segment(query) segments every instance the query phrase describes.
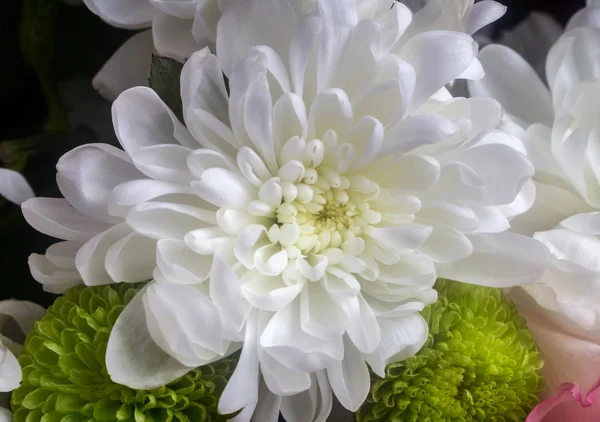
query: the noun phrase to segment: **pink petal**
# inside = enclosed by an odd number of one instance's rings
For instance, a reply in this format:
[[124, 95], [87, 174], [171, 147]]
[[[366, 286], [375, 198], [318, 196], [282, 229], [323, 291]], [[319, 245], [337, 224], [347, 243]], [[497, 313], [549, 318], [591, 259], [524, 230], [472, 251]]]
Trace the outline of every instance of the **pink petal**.
[[583, 394], [579, 386], [574, 383], [564, 383], [559, 386], [556, 393], [536, 406], [529, 415], [525, 422], [564, 422], [568, 421], [587, 422], [596, 422], [600, 420], [600, 405], [593, 406], [600, 393], [600, 377], [587, 394]]

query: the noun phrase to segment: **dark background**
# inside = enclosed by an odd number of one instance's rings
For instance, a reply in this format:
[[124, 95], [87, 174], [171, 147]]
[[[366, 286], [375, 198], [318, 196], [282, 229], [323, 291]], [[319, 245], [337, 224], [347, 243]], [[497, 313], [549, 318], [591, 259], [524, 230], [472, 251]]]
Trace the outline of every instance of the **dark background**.
[[[56, 38], [53, 70], [55, 78], [64, 89], [64, 82], [75, 79], [80, 83], [69, 91], [70, 103], [66, 108], [68, 114], [85, 108], [98, 110], [94, 120], [110, 125], [110, 104], [102, 102], [90, 87], [92, 77], [122, 42], [131, 36], [132, 32], [109, 27], [84, 7], [73, 7], [62, 4], [59, 8], [56, 20]], [[42, 132], [48, 114], [38, 77], [30, 65], [23, 59], [19, 44], [19, 27], [25, 0], [3, 0], [0, 15], [0, 49], [2, 53], [0, 64], [0, 159], [3, 159], [5, 141], [10, 140], [14, 143]], [[0, 299], [15, 298], [32, 300], [46, 306], [52, 302], [52, 296], [42, 292], [40, 285], [30, 277], [26, 259], [31, 252], [43, 253], [54, 240], [33, 230], [23, 220], [19, 207], [3, 202], [0, 206]], [[61, 155], [76, 145], [93, 141], [112, 142], [112, 139], [100, 139], [92, 133], [85, 118], [77, 117], [69, 122], [69, 128], [49, 138], [41, 152], [29, 156], [23, 172], [38, 196], [60, 196], [54, 180], [56, 162]], [[573, 13], [584, 6], [585, 0], [501, 0], [508, 8], [507, 14], [497, 23], [496, 36], [501, 30], [510, 28], [520, 21], [532, 10], [542, 10], [551, 14], [564, 25]], [[105, 138], [112, 136], [109, 131]]]

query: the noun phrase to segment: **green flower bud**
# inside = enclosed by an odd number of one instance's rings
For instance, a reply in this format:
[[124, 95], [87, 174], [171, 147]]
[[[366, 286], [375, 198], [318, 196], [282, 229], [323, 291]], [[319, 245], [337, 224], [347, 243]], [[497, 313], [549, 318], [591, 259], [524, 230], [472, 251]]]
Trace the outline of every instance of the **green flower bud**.
[[90, 422], [94, 421], [171, 422], [224, 421], [231, 418], [219, 414], [217, 410], [218, 400], [237, 363], [237, 358], [228, 358], [196, 369], [163, 387], [151, 390], [136, 390], [114, 383], [109, 377], [105, 362], [105, 354], [111, 329], [125, 306], [143, 285], [117, 284], [110, 286], [88, 287], [82, 286], [71, 289], [63, 297], [59, 297], [27, 336], [23, 352], [18, 358], [23, 370], [23, 383], [12, 394], [11, 403], [14, 413], [14, 422]]
[[501, 290], [476, 286], [440, 279], [436, 285], [439, 295], [438, 301], [425, 309], [422, 314], [428, 324], [430, 332], [426, 343], [416, 355], [404, 361], [388, 365], [383, 380], [372, 373], [372, 384], [368, 398], [356, 415], [359, 422], [383, 421], [390, 422], [428, 422], [507, 421], [522, 422], [538, 401], [537, 395], [543, 388], [544, 382], [540, 375], [542, 364], [537, 346], [514, 304], [505, 298]]

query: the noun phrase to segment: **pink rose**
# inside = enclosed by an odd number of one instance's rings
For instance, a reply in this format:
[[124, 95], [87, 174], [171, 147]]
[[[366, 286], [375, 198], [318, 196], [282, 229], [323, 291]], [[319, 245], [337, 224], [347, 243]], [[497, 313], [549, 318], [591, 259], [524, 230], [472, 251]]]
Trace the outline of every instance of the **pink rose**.
[[521, 314], [526, 320], [538, 344], [544, 360], [543, 374], [546, 379], [547, 385], [542, 397], [543, 401], [536, 406], [527, 418], [526, 422], [600, 422], [600, 341], [598, 337], [570, 331], [553, 322], [545, 312], [539, 312], [527, 307], [520, 307]]

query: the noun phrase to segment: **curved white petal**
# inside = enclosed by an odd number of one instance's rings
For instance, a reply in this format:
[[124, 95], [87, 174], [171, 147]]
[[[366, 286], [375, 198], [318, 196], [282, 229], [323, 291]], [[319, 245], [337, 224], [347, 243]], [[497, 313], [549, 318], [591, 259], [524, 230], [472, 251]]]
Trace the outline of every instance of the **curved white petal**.
[[380, 318], [379, 322], [381, 329], [381, 342], [375, 352], [364, 356], [374, 373], [381, 377], [385, 377], [385, 367], [391, 363], [399, 362], [409, 358], [418, 352], [425, 343], [428, 335], [428, 327], [426, 322], [421, 315], [416, 312], [411, 315], [403, 318]]
[[22, 372], [18, 361], [14, 354], [3, 344], [0, 338], [0, 392], [8, 392], [17, 388], [20, 384], [22, 380]]
[[347, 337], [344, 337], [344, 359], [334, 363], [327, 368], [327, 373], [331, 387], [336, 397], [345, 408], [354, 412], [362, 405], [368, 394], [370, 387], [370, 378], [368, 369], [364, 357]]
[[86, 5], [91, 11], [99, 16], [108, 23], [114, 26], [131, 29], [135, 29], [149, 26], [155, 13], [154, 7], [146, 0], [83, 0]]
[[258, 338], [258, 312], [253, 312], [248, 318], [245, 329], [245, 334], [242, 351], [235, 370], [228, 382], [219, 400], [218, 407], [219, 413], [224, 414], [231, 414], [243, 409], [234, 419], [240, 422], [245, 421], [249, 421], [257, 405], [259, 393], [259, 379]]
[[[474, 40], [466, 34], [450, 31], [430, 31], [418, 35], [409, 40], [399, 53], [401, 57], [415, 68], [417, 77], [415, 89], [411, 103], [411, 109], [416, 108], [446, 84], [463, 73], [471, 64], [474, 60], [477, 46]], [[431, 66], [431, 62], [437, 62], [438, 66]]]
[[23, 175], [15, 171], [8, 169], [0, 168], [0, 195], [15, 204], [20, 205], [27, 200], [34, 197], [35, 195], [32, 189]]
[[127, 235], [116, 242], [110, 247], [106, 253], [105, 264], [106, 270], [112, 280], [127, 282], [131, 282], [152, 279], [152, 272], [156, 264], [156, 243], [153, 239], [149, 239], [132, 232]]
[[326, 339], [315, 338], [301, 330], [300, 323], [300, 311], [298, 301], [294, 301], [284, 309], [275, 314], [261, 335], [260, 344], [268, 354], [289, 368], [304, 372], [310, 372], [324, 369], [335, 362], [341, 360], [344, 352], [344, 348], [341, 336], [331, 336]]
[[[114, 100], [123, 92], [135, 86], [147, 86], [150, 72], [152, 55], [154, 51], [152, 36], [152, 32], [149, 30], [134, 35], [125, 42], [109, 59], [95, 76], [92, 82], [93, 87], [105, 98], [110, 101]], [[148, 0], [141, 0], [145, 2]]]
[[159, 347], [185, 365], [191, 367], [201, 366], [219, 359], [224, 356], [230, 344], [222, 339], [221, 330], [221, 321], [218, 309], [205, 294], [193, 286], [180, 284], [152, 284], [144, 291], [143, 302], [149, 334]]
[[[79, 272], [84, 283], [91, 286], [108, 284], [125, 281], [130, 282], [134, 282], [147, 280], [149, 275], [148, 271], [142, 271], [138, 274], [139, 278], [128, 280], [113, 279], [107, 271], [107, 255], [111, 247], [131, 233], [131, 229], [123, 222], [105, 231], [100, 233], [89, 240], [78, 250], [76, 257], [76, 265]], [[114, 275], [121, 275], [118, 271]], [[136, 276], [136, 274], [131, 275]]]
[[60, 198], [33, 198], [26, 201], [22, 204], [22, 212], [27, 222], [37, 230], [50, 236], [60, 239], [84, 242], [99, 233], [111, 227], [81, 213], [72, 207], [65, 199]]
[[147, 147], [169, 144], [180, 144], [191, 147], [197, 147], [197, 143], [192, 138], [187, 130], [155, 92], [149, 88], [143, 87], [136, 87], [123, 92], [112, 105], [112, 113], [115, 132], [119, 141], [127, 153], [133, 154]]
[[440, 276], [464, 282], [492, 287], [508, 287], [525, 284], [537, 280], [550, 264], [550, 255], [546, 247], [536, 240], [517, 234], [507, 232], [491, 234], [473, 234], [468, 236], [474, 248], [474, 252], [468, 257], [452, 264], [451, 268], [440, 268]]
[[[8, 316], [12, 318], [16, 322], [20, 329], [24, 334], [28, 334], [34, 323], [35, 322], [43, 317], [47, 310], [35, 303], [27, 301], [15, 300], [4, 300], [0, 302], [0, 314]], [[5, 324], [3, 320], [0, 324]]]
[[193, 369], [182, 364], [161, 349], [151, 337], [148, 328], [142, 299], [146, 291], [144, 287], [125, 308], [113, 326], [107, 347], [106, 356], [106, 367], [112, 381], [136, 389], [150, 389], [160, 387], [182, 376]]
[[520, 56], [510, 48], [498, 45], [485, 46], [481, 51], [479, 56], [487, 75], [482, 79], [469, 82], [469, 89], [472, 96], [491, 96], [500, 102], [508, 112], [529, 124], [536, 123], [542, 123], [551, 126], [554, 118], [551, 96], [549, 91], [528, 63]]
[[[207, 279], [210, 275], [213, 262], [213, 257], [198, 255], [188, 248], [183, 241], [171, 239], [162, 239], [157, 242], [156, 255], [157, 270], [161, 273], [159, 282], [196, 285], [201, 283]], [[155, 279], [158, 279], [156, 271], [155, 272]], [[215, 286], [215, 288], [222, 288], [222, 286]], [[216, 304], [218, 302], [213, 298]], [[211, 282], [211, 289], [213, 284]]]
[[183, 62], [201, 47], [192, 36], [192, 27], [193, 21], [190, 19], [181, 19], [170, 15], [157, 13], [153, 20], [152, 27], [152, 32], [154, 45], [159, 55], [173, 58], [181, 62]]
[[143, 177], [131, 162], [128, 156], [121, 150], [106, 144], [88, 144], [73, 149], [61, 157], [57, 164], [57, 183], [66, 200], [75, 208], [84, 214], [106, 223], [115, 223], [121, 220], [108, 214], [107, 203], [113, 189], [119, 184]]

